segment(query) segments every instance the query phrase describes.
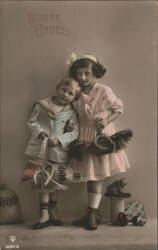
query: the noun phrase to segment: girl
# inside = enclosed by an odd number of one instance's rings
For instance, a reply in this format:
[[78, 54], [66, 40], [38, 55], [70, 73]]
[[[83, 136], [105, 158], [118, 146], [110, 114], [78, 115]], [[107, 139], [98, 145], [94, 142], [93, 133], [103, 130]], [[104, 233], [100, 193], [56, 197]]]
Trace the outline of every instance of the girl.
[[[78, 113], [80, 126], [79, 141], [85, 143], [90, 143], [94, 141], [96, 130], [104, 126], [103, 132], [107, 135], [111, 135], [115, 133], [115, 129], [112, 122], [118, 118], [123, 111], [123, 106], [122, 102], [114, 93], [110, 87], [101, 84], [95, 81], [97, 78], [101, 78], [105, 74], [106, 70], [93, 55], [88, 54], [75, 58], [75, 54], [72, 54], [71, 65], [69, 69], [69, 75], [77, 80], [80, 84], [82, 91], [78, 100], [74, 102], [74, 108]], [[102, 181], [108, 177], [118, 173], [124, 173], [129, 167], [128, 159], [124, 151], [122, 150], [118, 152], [105, 155], [97, 156], [94, 153], [82, 150], [82, 161], [72, 160], [73, 172], [81, 176], [80, 179], [81, 182], [87, 182], [87, 187], [89, 202], [88, 211], [86, 215], [73, 222], [74, 225], [79, 226], [84, 226], [86, 229], [91, 230], [97, 229], [97, 225], [100, 221], [98, 210], [102, 195]]]
[[[46, 157], [47, 162], [48, 166], [47, 169], [52, 176], [53, 171], [55, 170], [55, 173], [59, 173], [60, 176], [59, 181], [64, 177], [69, 165], [68, 156], [68, 147], [70, 143], [75, 140], [78, 136], [78, 124], [76, 116], [71, 104], [78, 95], [80, 91], [80, 87], [78, 83], [73, 79], [69, 77], [64, 77], [61, 82], [57, 87], [56, 96], [52, 96], [35, 103], [33, 111], [29, 120], [27, 124], [30, 130], [32, 135], [30, 140], [26, 149], [25, 155], [29, 158], [29, 164], [27, 166], [23, 180], [27, 180], [31, 178], [30, 172], [32, 168], [36, 169], [42, 161], [44, 165], [44, 163], [42, 158]], [[51, 225], [61, 226], [64, 223], [58, 218], [57, 213], [57, 190], [63, 189], [65, 186], [52, 180], [48, 185], [44, 186], [40, 183], [36, 186], [39, 192], [41, 215], [37, 223], [33, 227], [33, 229], [42, 229]], [[46, 145], [47, 152], [47, 156], [45, 156], [45, 151], [41, 153], [43, 145]]]

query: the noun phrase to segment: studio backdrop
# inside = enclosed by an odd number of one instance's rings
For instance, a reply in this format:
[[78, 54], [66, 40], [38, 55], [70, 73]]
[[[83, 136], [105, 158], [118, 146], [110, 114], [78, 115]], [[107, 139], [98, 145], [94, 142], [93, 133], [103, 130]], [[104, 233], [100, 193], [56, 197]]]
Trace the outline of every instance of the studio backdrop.
[[[115, 123], [118, 130], [129, 128], [133, 130], [134, 135], [126, 151], [130, 162], [131, 168], [126, 174], [108, 178], [104, 185], [104, 191], [109, 183], [124, 176], [128, 184], [126, 189], [133, 194], [132, 199], [143, 201], [148, 217], [156, 217], [156, 177], [157, 173], [156, 164], [156, 10], [154, 1], [58, 1], [1, 1], [0, 6], [0, 104], [0, 117], [1, 121], [0, 128], [0, 152], [1, 156], [0, 169], [0, 181], [15, 190], [18, 194], [24, 216], [26, 220], [34, 218], [38, 208], [37, 193], [33, 192], [28, 184], [20, 184], [20, 180], [24, 167], [24, 151], [29, 138], [29, 132], [26, 123], [32, 109], [33, 103], [38, 100], [54, 94], [56, 85], [69, 69], [65, 63], [72, 51], [77, 54], [90, 53], [94, 54], [107, 69], [107, 73], [99, 82], [110, 86], [123, 101], [124, 105], [124, 113]], [[68, 191], [60, 193], [60, 214], [67, 219], [72, 219], [81, 215], [87, 205], [85, 184], [75, 184], [70, 186]], [[104, 217], [108, 219], [108, 202], [103, 196], [101, 207]]]

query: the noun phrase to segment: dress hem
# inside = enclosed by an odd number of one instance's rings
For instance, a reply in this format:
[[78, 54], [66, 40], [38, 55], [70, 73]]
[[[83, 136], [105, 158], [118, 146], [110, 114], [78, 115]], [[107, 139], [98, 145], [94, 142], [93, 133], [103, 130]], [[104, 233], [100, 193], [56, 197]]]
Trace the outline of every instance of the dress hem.
[[102, 181], [109, 177], [112, 177], [119, 174], [126, 173], [127, 171], [128, 169], [129, 171], [130, 166], [128, 166], [128, 168], [124, 170], [120, 171], [115, 171], [111, 174], [104, 176], [98, 176], [94, 178], [81, 177], [79, 180], [74, 180], [71, 182], [76, 183], [82, 183], [90, 181]]

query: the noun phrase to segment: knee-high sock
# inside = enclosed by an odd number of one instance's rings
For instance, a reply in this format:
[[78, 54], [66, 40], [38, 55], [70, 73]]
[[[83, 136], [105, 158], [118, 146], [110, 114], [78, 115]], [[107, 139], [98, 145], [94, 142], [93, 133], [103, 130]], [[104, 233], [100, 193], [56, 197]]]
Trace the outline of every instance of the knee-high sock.
[[40, 204], [40, 217], [38, 221], [38, 222], [42, 223], [48, 220], [49, 218], [48, 208], [49, 194], [45, 192], [43, 192], [39, 194]]
[[89, 207], [96, 209], [98, 208], [102, 197], [102, 194], [98, 193], [94, 193], [90, 192], [88, 194], [89, 203]]

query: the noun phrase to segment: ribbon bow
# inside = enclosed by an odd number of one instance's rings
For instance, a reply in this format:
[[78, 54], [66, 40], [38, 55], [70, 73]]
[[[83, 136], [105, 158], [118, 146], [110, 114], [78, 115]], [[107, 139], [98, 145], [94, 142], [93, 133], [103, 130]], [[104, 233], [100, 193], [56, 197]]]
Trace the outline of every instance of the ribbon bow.
[[66, 65], [70, 65], [71, 64], [77, 60], [77, 55], [75, 53], [71, 53], [70, 57], [67, 61], [66, 59]]

